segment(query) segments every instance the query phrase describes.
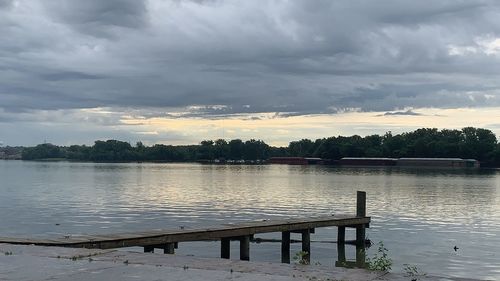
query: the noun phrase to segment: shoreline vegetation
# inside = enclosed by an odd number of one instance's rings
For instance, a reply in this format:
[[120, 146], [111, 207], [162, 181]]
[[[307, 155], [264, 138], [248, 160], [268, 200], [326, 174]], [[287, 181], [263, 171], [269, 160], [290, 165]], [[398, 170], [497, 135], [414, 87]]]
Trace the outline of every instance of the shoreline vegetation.
[[338, 160], [344, 157], [379, 157], [400, 158], [405, 157], [478, 159], [483, 167], [500, 167], [500, 145], [494, 133], [487, 129], [467, 127], [459, 130], [424, 128], [410, 132], [393, 135], [390, 131], [383, 135], [373, 135], [362, 137], [357, 135], [330, 137], [313, 140], [305, 139], [290, 142], [287, 147], [276, 147], [268, 145], [264, 141], [252, 139], [246, 141], [235, 139], [228, 141], [222, 139], [214, 140], [204, 140], [198, 145], [175, 145], [157, 144], [150, 146], [145, 146], [141, 141], [132, 146], [130, 143], [117, 140], [96, 141], [92, 146], [82, 145], [60, 146], [48, 143], [40, 144], [33, 147], [0, 147], [0, 159], [12, 159], [58, 161], [62, 160], [96, 162], [216, 162], [220, 160], [235, 163], [260, 163], [272, 157], [310, 157], [331, 160]]

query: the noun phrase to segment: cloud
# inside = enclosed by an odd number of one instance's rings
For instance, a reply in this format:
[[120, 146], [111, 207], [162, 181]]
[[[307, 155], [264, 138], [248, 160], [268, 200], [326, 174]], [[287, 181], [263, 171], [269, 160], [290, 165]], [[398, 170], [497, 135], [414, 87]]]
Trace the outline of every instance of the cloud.
[[99, 37], [112, 35], [114, 28], [127, 28], [132, 29], [144, 27], [147, 23], [147, 17], [146, 2], [143, 0], [109, 0], [105, 1], [95, 0], [80, 1], [62, 0], [54, 0], [50, 1], [42, 1], [47, 12], [53, 19], [69, 26], [82, 33]]
[[42, 79], [50, 81], [57, 81], [78, 80], [85, 80], [98, 79], [102, 79], [106, 77], [102, 75], [85, 74], [87, 73], [85, 73], [72, 71], [65, 71], [67, 72], [47, 73], [42, 75]]
[[412, 116], [422, 116], [423, 114], [415, 112], [411, 110], [407, 110], [405, 111], [401, 111], [387, 112], [383, 114], [377, 116]]
[[12, 6], [13, 2], [13, 0], [0, 0], [0, 9], [10, 8]]
[[60, 111], [99, 108], [110, 108], [125, 115], [135, 110], [147, 117], [160, 116], [219, 119], [228, 116], [243, 118], [263, 118], [257, 114], [277, 112], [279, 118], [319, 114], [337, 114], [355, 109], [361, 112], [393, 112], [403, 108], [435, 108], [490, 107], [500, 105], [500, 83], [498, 79], [500, 24], [500, 2], [491, 0], [422, 2], [405, 0], [397, 1], [229, 1], [221, 0], [205, 1], [121, 0], [98, 1], [40, 0], [0, 1], [0, 34], [9, 40], [0, 40], [0, 108], [12, 115], [0, 118], [23, 119], [26, 112]]

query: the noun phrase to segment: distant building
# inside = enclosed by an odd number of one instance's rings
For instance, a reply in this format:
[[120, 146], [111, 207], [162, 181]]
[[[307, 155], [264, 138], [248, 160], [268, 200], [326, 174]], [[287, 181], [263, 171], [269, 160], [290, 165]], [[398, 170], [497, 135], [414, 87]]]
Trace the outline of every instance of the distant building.
[[279, 164], [298, 165], [307, 165], [308, 163], [306, 159], [302, 157], [273, 157], [267, 160], [267, 162], [270, 164]]
[[397, 160], [397, 166], [416, 166], [437, 167], [441, 167], [462, 168], [476, 168], [480, 166], [479, 161], [473, 159], [451, 158], [401, 158]]
[[478, 168], [480, 165], [479, 161], [473, 159], [451, 158], [374, 158], [352, 157], [345, 157], [338, 161], [340, 165], [349, 166], [387, 166], [410, 167], [435, 167], [458, 168]]
[[298, 165], [320, 165], [325, 164], [325, 160], [321, 158], [316, 158], [296, 157], [273, 157], [269, 159], [268, 158], [267, 163], [272, 164], [279, 164]]
[[345, 157], [338, 161], [340, 165], [353, 166], [395, 166], [397, 162], [397, 159], [393, 158], [374, 158], [352, 157]]

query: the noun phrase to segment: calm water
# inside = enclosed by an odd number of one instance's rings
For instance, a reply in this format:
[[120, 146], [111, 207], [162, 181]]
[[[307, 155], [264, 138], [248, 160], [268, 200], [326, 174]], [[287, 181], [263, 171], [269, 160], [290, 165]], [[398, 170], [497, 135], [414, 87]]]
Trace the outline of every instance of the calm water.
[[[296, 216], [321, 215], [336, 213], [355, 213], [356, 190], [367, 191], [367, 212], [372, 218], [372, 226], [366, 233], [371, 240], [384, 242], [394, 260], [393, 271], [401, 271], [404, 263], [418, 266], [423, 272], [456, 277], [470, 277], [500, 280], [500, 170], [483, 171], [415, 170], [384, 169], [287, 166], [283, 165], [239, 166], [185, 164], [105, 164], [60, 162], [50, 163], [0, 160], [0, 236], [46, 237], [73, 234], [86, 234], [124, 232], [147, 229], [170, 228], [209, 225], [224, 222]], [[333, 266], [337, 256], [335, 244], [312, 242], [312, 262]], [[177, 253], [203, 256], [219, 256], [219, 246], [216, 242], [182, 243]], [[251, 259], [280, 262], [280, 243], [275, 243], [251, 244]], [[312, 237], [313, 241], [336, 241], [336, 228], [319, 229]], [[355, 249], [348, 246], [346, 253], [348, 259], [355, 259]], [[292, 244], [292, 253], [299, 251], [300, 244]], [[234, 243], [233, 257], [237, 257], [238, 245]], [[368, 257], [374, 254], [376, 246], [368, 250]], [[354, 239], [355, 233], [348, 231], [347, 238]], [[266, 235], [262, 238], [277, 238], [281, 236]], [[454, 252], [455, 244], [461, 249]]]

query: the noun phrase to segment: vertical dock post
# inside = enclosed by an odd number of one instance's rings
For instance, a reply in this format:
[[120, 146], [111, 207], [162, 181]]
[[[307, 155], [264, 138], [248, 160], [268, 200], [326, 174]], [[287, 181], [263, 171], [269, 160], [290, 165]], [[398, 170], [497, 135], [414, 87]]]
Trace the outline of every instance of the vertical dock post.
[[302, 250], [305, 254], [303, 258], [304, 261], [308, 264], [310, 263], [310, 259], [311, 253], [310, 254], [311, 249], [310, 244], [310, 229], [304, 229], [306, 230], [302, 230]]
[[346, 230], [345, 226], [339, 226], [338, 229], [337, 244], [344, 244], [345, 242], [345, 228]]
[[360, 268], [365, 268], [366, 264], [366, 255], [365, 246], [364, 244], [362, 245], [356, 245], [356, 266]]
[[221, 258], [228, 259], [230, 259], [230, 238], [221, 238]]
[[282, 232], [281, 254], [281, 262], [284, 263], [290, 263], [290, 233], [289, 231], [286, 231]]
[[175, 252], [175, 243], [166, 243], [164, 246], [164, 254], [174, 254]]
[[250, 259], [250, 236], [246, 235], [240, 238], [240, 260], [244, 260], [249, 261]]
[[343, 263], [344, 265], [346, 261], [345, 247], [345, 243], [337, 243], [337, 244], [338, 261], [340, 265], [341, 267]]
[[[357, 195], [356, 216], [359, 217], [365, 217], [366, 215], [366, 192], [362, 191], [357, 191]], [[356, 228], [356, 243], [358, 246], [363, 245], [364, 247], [365, 241], [365, 225], [358, 225]]]

